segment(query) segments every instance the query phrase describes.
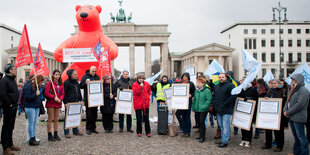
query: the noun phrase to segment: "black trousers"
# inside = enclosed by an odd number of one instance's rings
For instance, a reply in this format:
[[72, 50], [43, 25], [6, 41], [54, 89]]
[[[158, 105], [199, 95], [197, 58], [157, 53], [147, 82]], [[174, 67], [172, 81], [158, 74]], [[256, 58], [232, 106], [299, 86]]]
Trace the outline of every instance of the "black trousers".
[[275, 140], [277, 143], [277, 148], [283, 149], [284, 141], [284, 122], [283, 124], [281, 120], [280, 126], [280, 130], [266, 130], [265, 133], [265, 141], [266, 139], [265, 145], [269, 147], [272, 147], [272, 131], [274, 131], [275, 136]]
[[135, 110], [136, 114], [137, 122], [137, 134], [142, 134], [142, 118], [143, 118], [145, 125], [145, 130], [146, 134], [150, 134], [151, 132], [149, 120], [149, 109], [148, 107], [145, 111], [141, 109], [139, 110]]
[[[126, 115], [127, 120], [126, 121], [127, 126], [127, 130], [131, 130], [132, 124], [132, 119], [131, 115]], [[124, 114], [119, 114], [119, 128], [122, 129], [124, 128]]]
[[199, 118], [200, 120], [200, 112], [194, 112], [195, 114], [194, 113], [195, 121], [195, 125], [199, 127], [200, 122]]
[[[310, 118], [309, 116], [305, 125], [306, 127], [306, 132], [307, 134], [306, 135], [309, 142], [310, 140]], [[309, 104], [309, 106], [310, 106], [310, 105]], [[308, 113], [308, 115], [309, 115], [309, 114]]]
[[105, 130], [112, 131], [113, 129], [113, 113], [109, 114], [111, 113], [102, 113], [102, 122], [104, 129]]
[[13, 145], [13, 141], [12, 136], [14, 128], [15, 122], [17, 111], [17, 107], [12, 107], [8, 108], [3, 108], [3, 123], [1, 135], [1, 140], [3, 148], [3, 150], [5, 150], [11, 146]]
[[251, 142], [252, 140], [253, 131], [252, 124], [250, 130], [250, 131], [242, 129], [241, 130], [242, 137], [242, 141], [246, 141]]
[[199, 124], [200, 134], [200, 138], [205, 139], [206, 129], [205, 124], [205, 120], [207, 116], [208, 112], [195, 112], [195, 116], [197, 114], [199, 117], [199, 122], [200, 120]]
[[90, 108], [86, 107], [86, 130], [94, 131], [96, 128], [97, 112], [97, 107], [92, 107]]

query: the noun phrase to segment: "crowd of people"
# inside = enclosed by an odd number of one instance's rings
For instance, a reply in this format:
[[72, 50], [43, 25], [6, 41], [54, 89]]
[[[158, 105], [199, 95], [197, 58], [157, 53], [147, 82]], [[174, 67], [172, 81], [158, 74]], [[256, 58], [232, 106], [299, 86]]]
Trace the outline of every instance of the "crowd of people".
[[[292, 81], [291, 85], [287, 85], [283, 79], [276, 79], [270, 80], [267, 84], [262, 78], [254, 80], [242, 89], [241, 93], [237, 95], [231, 95], [231, 90], [244, 82], [245, 77], [238, 82], [231, 73], [220, 73], [218, 76], [218, 84], [216, 84], [201, 72], [197, 73], [196, 86], [190, 79], [189, 73], [183, 73], [180, 79], [175, 77], [170, 80], [168, 76], [164, 75], [151, 85], [145, 81], [145, 76], [142, 74], [138, 74], [136, 79], [130, 78], [128, 71], [123, 71], [121, 77], [117, 80], [112, 76], [104, 75], [101, 80], [97, 73], [97, 69], [94, 65], [88, 70], [79, 82], [77, 72], [73, 69], [67, 70], [68, 79], [63, 83], [60, 70], [54, 70], [50, 81], [41, 75], [30, 76], [23, 86], [16, 83], [16, 68], [13, 64], [9, 64], [4, 67], [5, 76], [0, 75], [1, 79], [0, 84], [1, 113], [0, 118], [3, 114], [3, 122], [1, 138], [4, 154], [14, 154], [14, 151], [20, 151], [20, 148], [13, 144], [12, 136], [17, 112], [25, 111], [27, 122], [27, 131], [29, 138], [29, 145], [36, 146], [41, 143], [36, 134], [37, 124], [39, 115], [45, 113], [45, 107], [48, 115], [47, 128], [48, 141], [61, 141], [58, 131], [58, 122], [60, 110], [63, 105], [67, 108], [67, 104], [73, 102], [84, 102], [86, 109], [86, 135], [99, 134], [96, 125], [98, 114], [97, 107], [88, 107], [88, 99], [87, 88], [90, 81], [102, 80], [104, 96], [104, 106], [100, 107], [103, 127], [106, 133], [113, 133], [113, 116], [115, 113], [115, 107], [117, 94], [117, 90], [131, 89], [133, 92], [133, 106], [136, 116], [136, 133], [139, 138], [143, 134], [142, 123], [144, 123], [146, 137], [151, 137], [151, 130], [149, 116], [151, 99], [155, 96], [157, 104], [157, 112], [160, 104], [165, 103], [165, 99], [163, 89], [171, 87], [173, 83], [176, 84], [189, 84], [189, 108], [185, 110], [177, 110], [175, 114], [183, 137], [190, 137], [192, 128], [196, 128], [196, 133], [199, 133], [197, 140], [201, 143], [205, 142], [207, 122], [209, 119], [211, 127], [214, 127], [214, 122], [216, 119], [217, 127], [217, 132], [213, 139], [221, 139], [215, 143], [221, 148], [227, 147], [231, 136], [231, 120], [237, 96], [246, 100], [253, 100], [257, 102], [259, 98], [282, 98], [282, 112], [280, 126], [280, 130], [265, 130], [265, 144], [262, 145], [262, 149], [271, 149], [272, 145], [276, 145], [275, 152], [281, 152], [284, 145], [284, 131], [289, 124], [295, 141], [293, 149], [293, 154], [309, 154], [308, 147], [308, 143], [310, 136], [309, 92], [304, 85], [304, 76], [301, 74], [296, 74], [291, 77]], [[251, 127], [255, 124], [257, 109], [257, 105], [254, 111], [254, 117], [249, 131], [241, 129], [242, 136], [240, 146], [245, 147], [250, 147], [252, 142], [252, 138], [258, 139], [261, 129]], [[119, 133], [124, 133], [124, 120], [126, 115], [126, 131], [130, 133], [134, 132], [132, 128], [132, 115], [119, 114]], [[71, 129], [74, 136], [83, 136], [78, 127]], [[70, 131], [64, 127], [64, 138], [71, 138]], [[192, 127], [191, 112], [195, 112], [194, 127]], [[238, 128], [234, 127], [233, 133], [238, 135]], [[44, 108], [42, 102], [47, 100]], [[84, 90], [84, 95], [80, 94], [82, 89]], [[276, 138], [273, 140], [272, 132]], [[305, 126], [307, 130], [307, 136], [305, 132]]]

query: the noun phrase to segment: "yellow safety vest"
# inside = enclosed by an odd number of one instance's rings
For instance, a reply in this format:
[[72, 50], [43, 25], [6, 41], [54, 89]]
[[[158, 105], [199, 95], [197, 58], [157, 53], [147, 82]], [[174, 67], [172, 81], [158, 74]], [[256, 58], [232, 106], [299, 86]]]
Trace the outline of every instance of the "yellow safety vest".
[[163, 89], [165, 89], [165, 88], [169, 88], [170, 86], [170, 84], [169, 83], [165, 85], [164, 86], [162, 89], [162, 87], [161, 83], [157, 83], [157, 87], [156, 85], [157, 89], [156, 96], [156, 100], [160, 100], [165, 101], [164, 92], [163, 94]]

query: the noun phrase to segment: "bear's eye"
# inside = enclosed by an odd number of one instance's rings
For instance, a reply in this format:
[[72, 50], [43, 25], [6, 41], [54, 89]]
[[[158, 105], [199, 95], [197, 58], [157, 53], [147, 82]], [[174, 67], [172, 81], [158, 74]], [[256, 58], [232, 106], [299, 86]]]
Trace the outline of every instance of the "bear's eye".
[[92, 7], [87, 7], [91, 10], [94, 8]]

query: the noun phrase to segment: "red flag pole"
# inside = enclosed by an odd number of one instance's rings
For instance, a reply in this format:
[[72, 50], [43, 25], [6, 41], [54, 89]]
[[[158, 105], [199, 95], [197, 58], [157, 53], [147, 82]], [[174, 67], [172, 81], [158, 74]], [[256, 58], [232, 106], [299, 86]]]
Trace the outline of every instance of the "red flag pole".
[[[37, 90], [39, 90], [38, 86], [37, 77], [36, 78], [37, 74], [36, 76], [35, 65], [34, 68], [34, 73], [36, 86]], [[34, 65], [34, 64], [33, 63], [33, 65]]]
[[53, 78], [52, 80], [50, 73], [49, 76], [51, 83], [52, 87], [54, 91], [55, 96], [57, 97], [57, 93], [56, 93], [54, 84], [53, 83]]

